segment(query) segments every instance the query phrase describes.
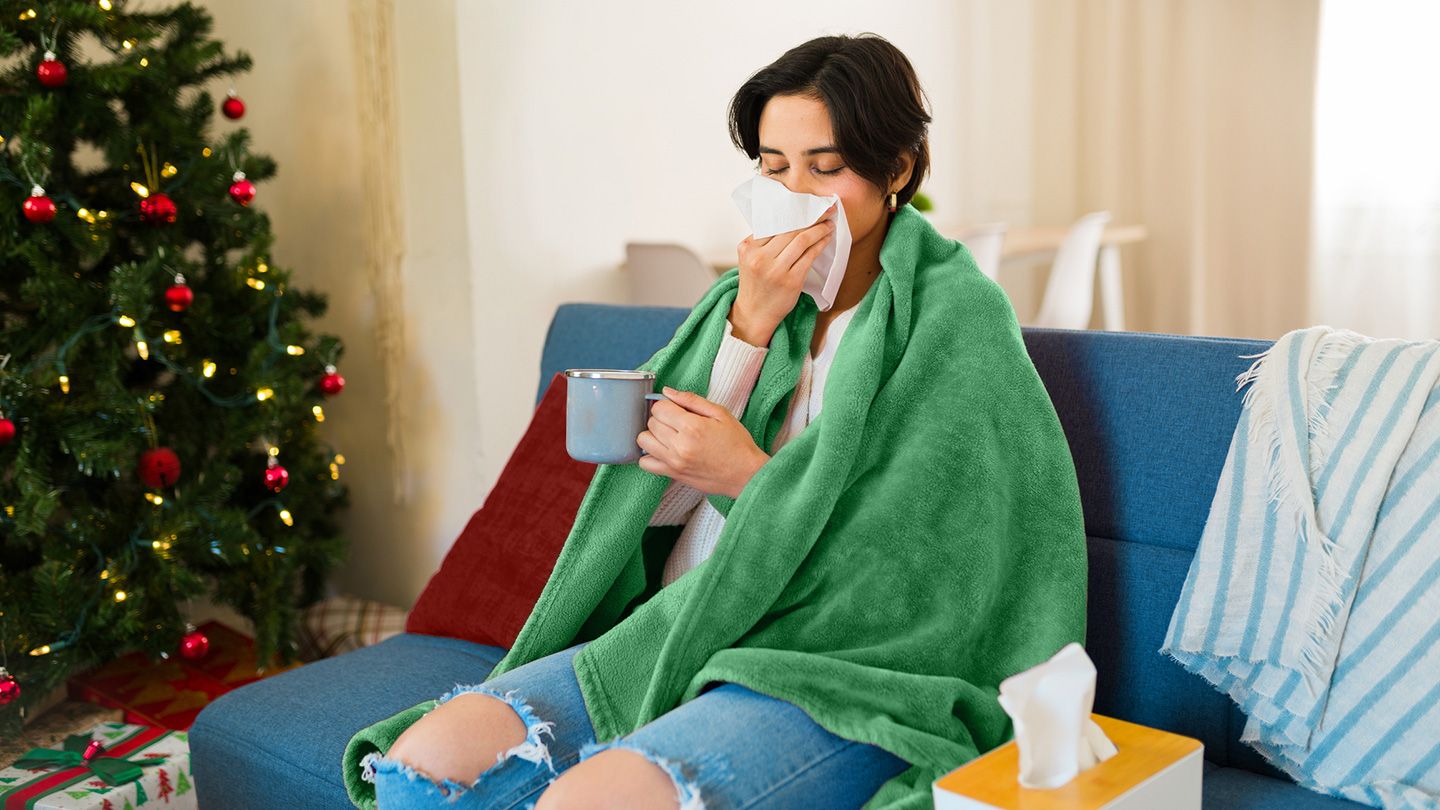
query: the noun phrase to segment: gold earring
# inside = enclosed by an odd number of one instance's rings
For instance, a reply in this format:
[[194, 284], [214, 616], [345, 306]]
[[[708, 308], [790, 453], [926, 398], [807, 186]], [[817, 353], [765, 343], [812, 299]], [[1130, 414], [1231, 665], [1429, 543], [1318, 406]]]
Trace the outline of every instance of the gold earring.
[[888, 201], [888, 210], [891, 212], [895, 212], [898, 206], [897, 201], [897, 192], [891, 192]]

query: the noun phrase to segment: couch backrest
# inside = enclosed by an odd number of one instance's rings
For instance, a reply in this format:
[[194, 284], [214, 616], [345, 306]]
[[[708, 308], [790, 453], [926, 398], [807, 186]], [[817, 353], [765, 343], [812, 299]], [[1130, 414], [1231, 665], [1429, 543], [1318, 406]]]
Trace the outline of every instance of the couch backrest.
[[[1090, 556], [1086, 649], [1098, 667], [1096, 712], [1193, 736], [1205, 743], [1207, 760], [1286, 778], [1238, 740], [1245, 718], [1227, 697], [1158, 652], [1199, 539], [1240, 410], [1235, 379], [1268, 342], [1137, 333], [1026, 329], [1023, 338], [1050, 395], [1070, 443], [1081, 490]], [[689, 311], [684, 308], [586, 304], [560, 305], [550, 326], [541, 363], [541, 388], [559, 371], [575, 367], [634, 368], [668, 342]]]

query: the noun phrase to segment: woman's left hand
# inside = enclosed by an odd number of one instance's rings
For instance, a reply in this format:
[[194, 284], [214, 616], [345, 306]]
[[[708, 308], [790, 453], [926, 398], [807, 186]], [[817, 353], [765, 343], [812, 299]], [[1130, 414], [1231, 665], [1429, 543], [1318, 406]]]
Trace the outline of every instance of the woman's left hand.
[[736, 498], [756, 472], [771, 457], [757, 446], [748, 431], [728, 409], [695, 393], [664, 387], [663, 392], [670, 400], [657, 400], [652, 407], [647, 429], [638, 435], [637, 443], [646, 454], [639, 459], [640, 469], [682, 482], [706, 494], [720, 494]]

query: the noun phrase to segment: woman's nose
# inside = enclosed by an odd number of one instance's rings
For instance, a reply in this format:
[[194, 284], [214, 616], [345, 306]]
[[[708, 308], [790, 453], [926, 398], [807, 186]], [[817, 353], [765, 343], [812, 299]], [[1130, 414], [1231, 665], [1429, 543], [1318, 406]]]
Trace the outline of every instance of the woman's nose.
[[799, 180], [786, 185], [791, 192], [799, 194], [814, 194], [816, 193], [808, 180]]

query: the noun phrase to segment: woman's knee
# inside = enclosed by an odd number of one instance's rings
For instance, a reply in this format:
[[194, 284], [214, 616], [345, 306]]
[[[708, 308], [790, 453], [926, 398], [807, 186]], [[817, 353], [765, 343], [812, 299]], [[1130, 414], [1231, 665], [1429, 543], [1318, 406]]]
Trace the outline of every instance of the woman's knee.
[[525, 742], [527, 735], [526, 724], [506, 700], [478, 692], [469, 692], [457, 695], [426, 714], [404, 731], [387, 752], [386, 757], [403, 762], [437, 782], [447, 779], [465, 785], [471, 784], [487, 769], [499, 761], [505, 752]]
[[[675, 782], [665, 770], [636, 751], [616, 747], [601, 751], [566, 770], [541, 794], [534, 810], [675, 810], [680, 807]], [[696, 802], [692, 806], [704, 807]]]

